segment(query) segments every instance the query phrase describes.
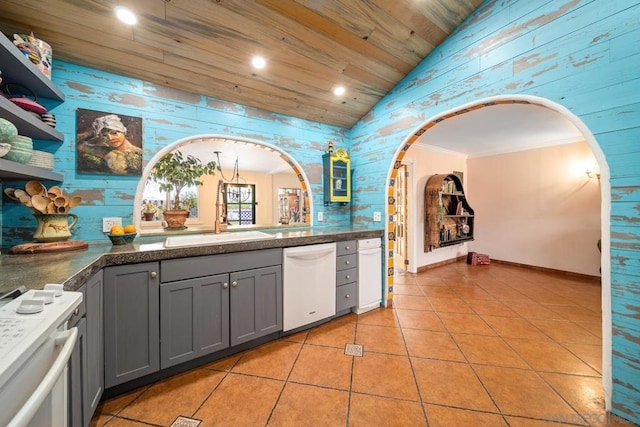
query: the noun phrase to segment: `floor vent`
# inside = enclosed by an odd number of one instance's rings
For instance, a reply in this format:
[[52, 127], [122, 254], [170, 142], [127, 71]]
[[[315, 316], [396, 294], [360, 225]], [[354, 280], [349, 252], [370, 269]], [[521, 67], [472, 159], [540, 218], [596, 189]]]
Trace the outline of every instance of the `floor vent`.
[[194, 419], [186, 417], [180, 416], [176, 418], [176, 419], [171, 425], [170, 427], [197, 427], [201, 424], [201, 420]]
[[345, 355], [356, 356], [362, 357], [363, 355], [363, 346], [358, 344], [346, 344], [345, 347]]

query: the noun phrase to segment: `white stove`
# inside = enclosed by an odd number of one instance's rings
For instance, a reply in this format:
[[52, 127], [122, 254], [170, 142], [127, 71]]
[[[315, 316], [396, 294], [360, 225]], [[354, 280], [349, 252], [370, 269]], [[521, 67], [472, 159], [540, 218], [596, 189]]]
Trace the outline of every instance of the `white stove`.
[[47, 285], [44, 291], [31, 290], [8, 303], [0, 307], [0, 426], [67, 426], [67, 364], [77, 337], [77, 328], [66, 330], [66, 323], [82, 300], [82, 294], [78, 292], [64, 292], [61, 285]]

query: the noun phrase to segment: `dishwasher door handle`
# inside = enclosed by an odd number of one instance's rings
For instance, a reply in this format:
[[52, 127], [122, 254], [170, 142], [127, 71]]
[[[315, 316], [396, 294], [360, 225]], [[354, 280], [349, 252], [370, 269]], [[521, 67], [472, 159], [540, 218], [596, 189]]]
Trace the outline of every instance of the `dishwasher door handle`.
[[322, 257], [331, 253], [336, 250], [333, 248], [328, 248], [308, 249], [303, 247], [301, 248], [291, 249], [287, 249], [284, 255], [285, 259], [288, 258], [298, 259], [305, 260], [314, 260]]
[[381, 247], [377, 247], [377, 248], [364, 249], [358, 250], [358, 254], [361, 255], [372, 255], [377, 253], [381, 253]]

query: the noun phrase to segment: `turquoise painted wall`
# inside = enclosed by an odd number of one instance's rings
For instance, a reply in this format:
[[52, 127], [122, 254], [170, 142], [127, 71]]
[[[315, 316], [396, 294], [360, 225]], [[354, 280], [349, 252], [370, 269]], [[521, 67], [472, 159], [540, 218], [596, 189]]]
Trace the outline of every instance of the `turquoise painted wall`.
[[[217, 133], [262, 140], [277, 145], [299, 161], [311, 182], [315, 211], [323, 210], [328, 224], [369, 224], [374, 211], [386, 210], [386, 175], [403, 140], [429, 119], [464, 104], [494, 95], [525, 94], [547, 98], [568, 108], [588, 126], [605, 153], [611, 176], [611, 228], [614, 412], [640, 424], [640, 226], [640, 79], [640, 2], [628, 0], [488, 0], [351, 130], [345, 130], [167, 89], [136, 80], [65, 63], [55, 63], [54, 80], [68, 98], [53, 110], [66, 140], [56, 150], [56, 170], [65, 175], [64, 190], [82, 195], [88, 202], [75, 210], [82, 217], [74, 233], [76, 238], [91, 241], [105, 239], [100, 232], [100, 217], [117, 215], [131, 218], [136, 179], [111, 176], [77, 176], [74, 169], [75, 109], [85, 108], [143, 117], [145, 161], [166, 144], [194, 134]], [[353, 204], [347, 207], [326, 207], [322, 205], [321, 155], [330, 139], [339, 147], [349, 147], [355, 171]], [[30, 240], [36, 222], [24, 208], [8, 201], [2, 206], [4, 247]]]
[[[66, 96], [65, 102], [52, 109], [57, 118], [57, 128], [65, 136], [63, 144], [39, 145], [55, 151], [55, 171], [65, 175], [61, 186], [65, 192], [83, 197], [84, 203], [72, 210], [81, 218], [72, 231], [74, 239], [91, 241], [107, 241], [101, 230], [101, 218], [107, 216], [121, 216], [124, 223], [132, 222], [133, 204], [138, 178], [113, 175], [76, 173], [75, 141], [76, 111], [79, 108], [139, 117], [143, 119], [143, 144], [145, 165], [162, 147], [183, 138], [200, 134], [220, 134], [263, 141], [278, 147], [298, 161], [308, 178], [314, 197], [314, 209], [324, 211], [325, 222], [320, 225], [332, 225], [350, 222], [350, 206], [323, 206], [322, 191], [322, 156], [330, 139], [338, 147], [347, 147], [346, 130], [318, 123], [303, 120], [153, 85], [149, 83], [67, 63], [56, 63], [53, 72], [53, 81]], [[6, 202], [2, 209], [4, 221], [2, 247], [8, 247], [31, 240], [37, 223], [29, 210], [14, 202]], [[12, 182], [11, 185], [19, 186], [24, 184]]]
[[349, 133], [354, 167], [362, 179], [356, 182], [355, 198], [359, 215], [356, 220], [370, 216], [372, 210], [384, 209], [387, 182], [381, 179], [381, 171], [388, 171], [394, 159], [394, 153], [406, 138], [428, 120], [447, 111], [483, 98], [497, 95], [524, 94], [547, 98], [568, 108], [586, 124], [604, 152], [611, 174], [611, 229], [613, 348], [613, 411], [640, 424], [640, 143], [640, 2], [627, 0], [552, 0], [548, 1], [500, 0], [486, 2], [382, 100]]

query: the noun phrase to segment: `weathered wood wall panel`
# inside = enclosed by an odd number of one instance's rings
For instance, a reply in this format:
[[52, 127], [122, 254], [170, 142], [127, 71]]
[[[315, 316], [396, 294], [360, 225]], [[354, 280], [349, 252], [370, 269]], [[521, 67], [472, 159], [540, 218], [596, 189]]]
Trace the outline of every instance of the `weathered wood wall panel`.
[[[310, 182], [315, 212], [324, 210], [326, 225], [349, 223], [350, 206], [323, 206], [322, 191], [321, 157], [331, 139], [337, 147], [347, 148], [346, 131], [336, 127], [280, 115], [257, 109], [175, 90], [167, 90], [145, 82], [67, 63], [56, 63], [53, 74], [55, 82], [66, 95], [66, 101], [52, 110], [56, 115], [59, 130], [64, 134], [64, 142], [55, 152], [55, 169], [66, 177], [62, 187], [65, 193], [82, 195], [84, 203], [73, 210], [81, 218], [73, 230], [74, 239], [89, 241], [106, 241], [101, 231], [101, 218], [107, 216], [122, 216], [124, 222], [132, 222], [133, 205], [138, 178], [109, 175], [77, 174], [75, 169], [76, 109], [81, 108], [139, 117], [143, 118], [143, 160], [145, 164], [163, 147], [180, 139], [199, 134], [213, 134], [233, 136], [263, 141], [277, 146], [299, 162]], [[35, 220], [24, 207], [8, 203], [3, 206], [2, 214], [5, 223], [2, 245], [6, 247], [31, 240], [36, 224]]]
[[[487, 1], [481, 6], [365, 116], [350, 132], [354, 168], [372, 169], [371, 163], [386, 164], [388, 172], [396, 159], [394, 154], [402, 142], [428, 121], [446, 112], [494, 95], [535, 95], [563, 105], [580, 118], [594, 136], [605, 155], [610, 172], [611, 194], [611, 298], [613, 318], [613, 411], [635, 422], [640, 422], [640, 349], [638, 343], [640, 324], [638, 289], [640, 281], [640, 148], [640, 76], [637, 71], [640, 64], [640, 1], [600, 1], [554, 0], [541, 2], [513, 1]], [[366, 208], [360, 209], [358, 218], [368, 218], [374, 206], [387, 203], [391, 192], [389, 184], [367, 177], [356, 190], [358, 200], [367, 200]], [[370, 202], [373, 193], [381, 202]]]

